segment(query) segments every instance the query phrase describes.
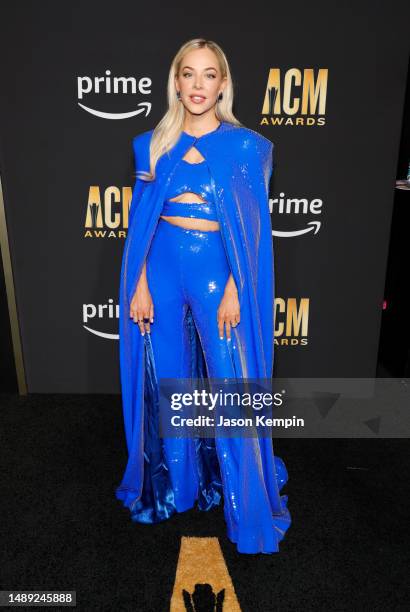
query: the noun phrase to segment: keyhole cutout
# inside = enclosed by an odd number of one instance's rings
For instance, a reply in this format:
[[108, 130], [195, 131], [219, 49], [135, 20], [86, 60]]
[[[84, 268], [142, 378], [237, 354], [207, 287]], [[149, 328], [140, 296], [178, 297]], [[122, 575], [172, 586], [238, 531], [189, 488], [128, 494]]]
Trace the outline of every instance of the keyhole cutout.
[[187, 152], [183, 158], [182, 159], [187, 162], [193, 164], [200, 163], [204, 161], [205, 161], [205, 159], [198, 150], [193, 145]]

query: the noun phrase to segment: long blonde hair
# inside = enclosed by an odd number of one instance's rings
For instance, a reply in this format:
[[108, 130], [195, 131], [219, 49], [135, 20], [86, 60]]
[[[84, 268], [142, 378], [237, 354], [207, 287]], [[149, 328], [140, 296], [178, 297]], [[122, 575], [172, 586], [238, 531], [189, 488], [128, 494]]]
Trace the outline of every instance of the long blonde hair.
[[217, 58], [222, 77], [227, 77], [227, 81], [222, 98], [216, 105], [216, 116], [221, 122], [225, 121], [238, 126], [242, 125], [232, 112], [233, 96], [233, 84], [227, 59], [221, 47], [215, 42], [202, 38], [195, 38], [182, 45], [173, 59], [169, 72], [167, 89], [168, 105], [168, 110], [153, 130], [150, 146], [150, 173], [144, 174], [144, 180], [151, 181], [155, 179], [155, 169], [158, 159], [175, 145], [183, 128], [184, 118], [184, 107], [177, 97], [175, 87], [175, 78], [179, 71], [184, 55], [189, 51], [196, 49], [208, 48], [214, 52]]

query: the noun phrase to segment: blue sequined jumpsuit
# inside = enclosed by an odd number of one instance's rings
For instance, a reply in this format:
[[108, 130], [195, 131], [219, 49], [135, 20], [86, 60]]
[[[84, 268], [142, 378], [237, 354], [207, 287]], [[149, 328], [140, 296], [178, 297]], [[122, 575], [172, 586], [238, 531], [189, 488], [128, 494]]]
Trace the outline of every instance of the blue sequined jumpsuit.
[[[189, 378], [191, 371], [191, 360], [188, 332], [183, 320], [190, 307], [198, 332], [204, 354], [208, 376], [218, 378], [224, 377], [235, 378], [235, 373], [229, 345], [225, 330], [223, 340], [219, 336], [217, 313], [231, 271], [227, 259], [220, 231], [207, 231], [183, 228], [160, 218], [147, 258], [147, 280], [154, 306], [154, 322], [151, 326], [151, 337], [158, 380], [162, 378]], [[191, 163], [181, 159], [172, 178], [165, 199], [162, 215], [196, 218], [218, 221], [215, 205], [213, 198], [208, 167], [205, 160], [199, 163]], [[193, 507], [198, 494], [198, 476], [194, 443], [190, 438], [164, 438], [164, 447], [173, 490], [176, 509], [181, 512]], [[224, 491], [224, 511], [228, 526], [237, 523], [237, 480], [239, 456], [239, 440], [217, 438], [216, 445]], [[198, 194], [204, 202], [176, 202], [171, 199], [188, 192]], [[220, 488], [217, 483], [211, 494], [211, 506], [220, 502]]]

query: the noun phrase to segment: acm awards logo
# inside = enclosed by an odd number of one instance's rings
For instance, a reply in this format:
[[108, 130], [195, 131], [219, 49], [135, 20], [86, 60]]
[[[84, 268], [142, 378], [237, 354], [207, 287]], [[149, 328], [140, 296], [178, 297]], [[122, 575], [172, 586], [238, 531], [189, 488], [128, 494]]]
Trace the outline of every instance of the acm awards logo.
[[301, 298], [298, 300], [295, 298], [275, 298], [274, 311], [274, 342], [275, 346], [304, 346], [308, 344], [308, 334], [309, 312], [310, 298]]
[[292, 68], [283, 73], [280, 68], [270, 68], [261, 115], [267, 115], [260, 120], [260, 125], [283, 126], [325, 126], [325, 120], [328, 78], [328, 69], [320, 68], [315, 76], [314, 69], [308, 68], [301, 70], [297, 68]]
[[[111, 71], [107, 69], [104, 76], [100, 77], [77, 76], [77, 90], [78, 106], [87, 112], [95, 116], [103, 119], [114, 120], [128, 119], [143, 113], [146, 117], [150, 113], [152, 105], [150, 101], [144, 101], [137, 103], [137, 107], [130, 110], [119, 112], [108, 111], [93, 107], [96, 104], [101, 104], [100, 97], [103, 96], [104, 100], [104, 105], [108, 102], [107, 97], [110, 96], [151, 95], [152, 80], [148, 77], [142, 77], [138, 80], [134, 77], [119, 77], [111, 76]], [[84, 96], [88, 96], [91, 100], [87, 105], [83, 103]]]
[[99, 186], [90, 186], [86, 208], [84, 238], [126, 238], [126, 231], [128, 227], [130, 203], [132, 198], [132, 187], [126, 187], [119, 188], [115, 186], [110, 186], [102, 190]]

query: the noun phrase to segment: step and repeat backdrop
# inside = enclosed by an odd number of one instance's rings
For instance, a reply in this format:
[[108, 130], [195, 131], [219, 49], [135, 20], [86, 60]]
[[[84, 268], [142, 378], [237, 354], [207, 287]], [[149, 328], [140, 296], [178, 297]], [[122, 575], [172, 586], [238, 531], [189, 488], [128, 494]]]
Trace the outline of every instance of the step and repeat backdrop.
[[119, 392], [118, 309], [120, 268], [133, 185], [132, 137], [155, 126], [166, 110], [166, 84], [170, 63], [181, 43], [202, 36], [216, 41], [227, 54], [234, 81], [236, 118], [274, 142], [276, 166], [270, 192], [276, 282], [275, 317], [275, 376], [368, 377], [375, 376], [387, 254], [409, 49], [407, 26], [410, 16], [407, 3], [375, 3], [371, 0], [338, 5], [327, 2], [253, 3], [242, 13], [233, 5], [199, 11], [195, 3], [93, 2], [15, 2], [3, 2], [3, 93], [1, 103], [1, 173], [28, 392]]

